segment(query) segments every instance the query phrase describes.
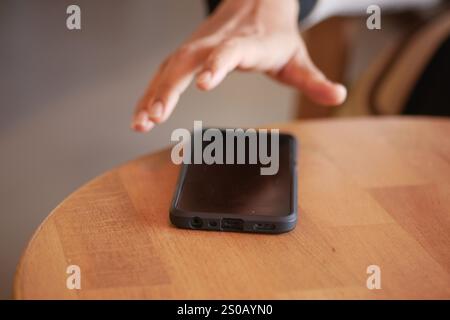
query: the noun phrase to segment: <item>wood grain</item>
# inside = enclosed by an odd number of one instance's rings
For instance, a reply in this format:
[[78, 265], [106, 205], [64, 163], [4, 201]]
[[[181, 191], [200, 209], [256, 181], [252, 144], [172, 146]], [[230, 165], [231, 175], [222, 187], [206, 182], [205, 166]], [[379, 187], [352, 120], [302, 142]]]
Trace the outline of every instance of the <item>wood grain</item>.
[[[215, 299], [238, 298], [270, 299], [293, 298], [347, 298], [366, 299], [429, 298], [450, 299], [450, 120], [435, 118], [390, 118], [307, 121], [273, 126], [295, 135], [300, 140], [299, 165], [299, 223], [294, 231], [280, 235], [263, 235], [183, 230], [174, 227], [169, 223], [168, 210], [175, 186], [179, 168], [171, 163], [169, 150], [132, 161], [95, 179], [72, 194], [55, 209], [37, 230], [23, 255], [16, 274], [14, 296], [18, 299], [95, 299], [124, 298]], [[66, 267], [71, 264], [80, 265], [82, 289], [77, 290], [66, 289]], [[382, 290], [369, 290], [366, 286], [366, 267], [373, 264], [380, 266]]]

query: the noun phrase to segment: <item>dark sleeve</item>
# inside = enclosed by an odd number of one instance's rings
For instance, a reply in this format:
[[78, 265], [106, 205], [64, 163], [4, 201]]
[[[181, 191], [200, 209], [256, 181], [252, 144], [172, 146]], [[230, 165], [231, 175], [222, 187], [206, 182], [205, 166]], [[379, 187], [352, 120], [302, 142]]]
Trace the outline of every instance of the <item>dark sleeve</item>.
[[299, 22], [300, 21], [302, 21], [311, 13], [315, 6], [317, 2], [317, 0], [299, 0], [300, 6]]
[[[300, 8], [301, 8], [299, 17], [299, 21], [301, 21], [305, 19], [311, 12], [315, 6], [317, 2], [317, 0], [299, 0]], [[207, 4], [208, 14], [212, 13], [220, 3], [222, 1], [220, 0], [207, 0]]]

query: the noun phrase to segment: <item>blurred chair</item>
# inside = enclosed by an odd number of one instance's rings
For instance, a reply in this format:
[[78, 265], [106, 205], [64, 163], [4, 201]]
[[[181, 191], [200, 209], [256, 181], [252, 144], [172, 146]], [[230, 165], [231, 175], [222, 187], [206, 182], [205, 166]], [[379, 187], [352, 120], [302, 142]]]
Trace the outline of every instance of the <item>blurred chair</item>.
[[[345, 17], [338, 17], [329, 19], [308, 30], [304, 35], [306, 42], [314, 61], [331, 80], [345, 83], [349, 89], [349, 96], [344, 105], [338, 108], [330, 108], [317, 105], [304, 96], [300, 94], [298, 113], [298, 118], [313, 118], [333, 116], [343, 116], [397, 114], [402, 114], [417, 83], [431, 59], [439, 48], [447, 39], [450, 33], [450, 11], [448, 7], [437, 12], [421, 15], [410, 12], [383, 17], [383, 25], [385, 21], [393, 22], [391, 28], [360, 33], [361, 26], [365, 26], [365, 18]], [[375, 32], [383, 32], [383, 42], [365, 67], [352, 79], [348, 79], [348, 72], [352, 62], [352, 53], [360, 44], [361, 36], [371, 37]]]

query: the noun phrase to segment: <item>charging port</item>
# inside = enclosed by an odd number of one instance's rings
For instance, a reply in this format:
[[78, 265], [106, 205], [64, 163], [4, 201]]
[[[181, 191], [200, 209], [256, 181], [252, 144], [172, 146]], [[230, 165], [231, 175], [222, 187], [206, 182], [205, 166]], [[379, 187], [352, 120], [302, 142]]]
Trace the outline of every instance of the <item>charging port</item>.
[[226, 230], [235, 231], [239, 231], [243, 230], [244, 222], [243, 220], [239, 219], [223, 218], [221, 221], [221, 229]]
[[269, 223], [256, 223], [258, 224], [254, 224], [254, 230], [263, 231], [271, 231], [275, 229], [275, 224]]

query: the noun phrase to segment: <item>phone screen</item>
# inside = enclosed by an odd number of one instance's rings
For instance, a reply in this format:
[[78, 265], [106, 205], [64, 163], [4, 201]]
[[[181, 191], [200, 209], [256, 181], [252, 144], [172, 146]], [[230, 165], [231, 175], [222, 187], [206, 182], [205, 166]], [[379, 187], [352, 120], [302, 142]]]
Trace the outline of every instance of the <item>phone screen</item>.
[[[293, 212], [294, 182], [293, 175], [295, 175], [295, 163], [296, 155], [295, 140], [291, 135], [279, 134], [279, 142], [278, 171], [272, 175], [261, 175], [261, 167], [265, 166], [258, 160], [256, 164], [249, 164], [249, 140], [245, 143], [246, 159], [246, 164], [187, 164], [185, 173], [176, 207], [184, 211], [191, 212], [220, 213], [269, 216], [286, 216]], [[227, 152], [224, 142], [223, 155]], [[203, 142], [203, 149], [209, 144]], [[268, 149], [272, 140], [268, 139]]]

